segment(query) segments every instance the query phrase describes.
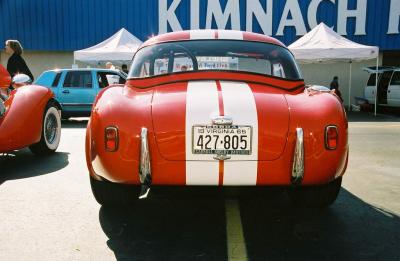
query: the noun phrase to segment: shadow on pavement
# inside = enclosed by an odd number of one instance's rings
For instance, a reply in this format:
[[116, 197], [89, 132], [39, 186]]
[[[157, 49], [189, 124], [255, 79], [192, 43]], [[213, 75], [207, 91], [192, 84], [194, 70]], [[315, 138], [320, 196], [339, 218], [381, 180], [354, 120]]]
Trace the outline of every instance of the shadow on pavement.
[[[400, 220], [398, 216], [368, 204], [342, 188], [336, 203], [326, 210], [310, 209], [297, 209], [292, 207], [285, 193], [275, 193], [264, 198], [247, 198], [239, 200], [243, 231], [246, 243], [248, 260], [395, 260], [399, 258], [398, 249], [400, 238], [399, 230]], [[108, 239], [107, 244], [118, 260], [228, 260], [227, 247], [225, 205], [224, 199], [184, 200], [157, 199], [142, 201], [127, 209], [113, 209], [101, 207], [99, 217], [101, 226]]]
[[76, 118], [70, 118], [67, 120], [62, 120], [62, 128], [86, 128], [88, 123], [89, 119], [88, 117], [78, 117]]
[[51, 155], [42, 157], [34, 155], [29, 149], [21, 149], [23, 150], [18, 150], [5, 154], [0, 154], [0, 184], [8, 180], [20, 179], [38, 176], [48, 174], [56, 171], [61, 169], [65, 167], [69, 164], [68, 159], [69, 153], [61, 152], [57, 152]]
[[398, 216], [368, 204], [346, 190], [343, 187], [336, 202], [330, 207], [324, 210], [312, 209], [297, 209], [291, 207], [288, 200], [275, 201], [271, 200], [256, 200], [240, 202], [240, 207], [244, 232], [249, 260], [398, 260], [399, 256], [398, 248], [400, 243], [400, 236], [399, 232], [400, 220]]
[[109, 239], [106, 244], [113, 251], [118, 260], [227, 260], [226, 245], [225, 216], [224, 200], [167, 200], [159, 199], [141, 201], [129, 209], [112, 209], [101, 207], [99, 214], [100, 223], [103, 230]]

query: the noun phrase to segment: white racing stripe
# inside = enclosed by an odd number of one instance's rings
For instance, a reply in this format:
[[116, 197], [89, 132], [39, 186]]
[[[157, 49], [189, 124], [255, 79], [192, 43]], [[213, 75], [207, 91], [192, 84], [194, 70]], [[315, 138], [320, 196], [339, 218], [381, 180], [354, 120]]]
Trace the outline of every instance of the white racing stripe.
[[192, 126], [198, 124], [211, 124], [211, 120], [214, 116], [219, 115], [219, 107], [217, 86], [215, 81], [198, 81], [194, 82], [189, 82], [187, 87], [186, 108], [186, 170], [186, 185], [218, 185], [219, 175], [219, 162], [213, 159], [213, 154], [206, 155], [192, 154]]
[[234, 30], [222, 30], [218, 31], [218, 39], [230, 39], [239, 40], [243, 40], [243, 32]]
[[198, 39], [215, 39], [215, 30], [193, 30], [191, 31], [190, 32], [190, 38], [191, 40]]
[[224, 108], [224, 114], [233, 118], [233, 125], [248, 125], [252, 126], [252, 151], [251, 155], [232, 155], [231, 159], [224, 162], [224, 172], [223, 185], [256, 185], [257, 178], [258, 152], [258, 119], [256, 105], [253, 93], [249, 86], [245, 83], [221, 81], [221, 85]]

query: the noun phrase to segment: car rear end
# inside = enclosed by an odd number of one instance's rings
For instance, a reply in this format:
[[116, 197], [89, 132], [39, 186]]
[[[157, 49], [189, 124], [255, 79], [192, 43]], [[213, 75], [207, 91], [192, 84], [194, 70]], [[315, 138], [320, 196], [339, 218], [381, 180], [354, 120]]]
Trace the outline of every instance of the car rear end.
[[225, 40], [221, 41], [210, 40], [169, 42], [145, 46], [135, 56], [126, 86], [111, 88], [101, 93], [96, 101], [88, 128], [86, 144], [88, 166], [92, 177], [92, 189], [107, 181], [113, 184], [129, 184], [141, 187], [140, 197], [145, 196], [151, 186], [216, 186], [318, 185], [330, 183], [344, 173], [347, 160], [347, 123], [343, 107], [337, 97], [329, 92], [317, 92], [306, 89], [293, 57], [287, 49], [275, 42]]

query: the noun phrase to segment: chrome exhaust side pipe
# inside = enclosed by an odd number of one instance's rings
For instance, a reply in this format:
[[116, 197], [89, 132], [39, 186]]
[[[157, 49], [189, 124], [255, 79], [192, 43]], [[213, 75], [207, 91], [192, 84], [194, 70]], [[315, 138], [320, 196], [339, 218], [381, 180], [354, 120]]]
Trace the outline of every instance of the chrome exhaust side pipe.
[[139, 173], [139, 177], [141, 185], [141, 190], [139, 195], [139, 199], [143, 199], [147, 198], [150, 188], [152, 181], [151, 172], [150, 159], [150, 155], [148, 143], [148, 129], [143, 127], [141, 130], [141, 143], [140, 158]]
[[291, 181], [293, 185], [298, 185], [302, 182], [304, 174], [304, 138], [303, 129], [301, 128], [296, 128], [296, 140], [294, 154], [292, 170], [292, 174]]

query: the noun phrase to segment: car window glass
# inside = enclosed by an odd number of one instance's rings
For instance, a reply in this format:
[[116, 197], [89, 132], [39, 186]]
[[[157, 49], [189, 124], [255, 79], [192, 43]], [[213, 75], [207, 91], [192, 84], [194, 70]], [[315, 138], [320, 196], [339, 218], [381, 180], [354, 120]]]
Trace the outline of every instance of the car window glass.
[[118, 74], [114, 73], [107, 73], [106, 76], [107, 80], [109, 84], [109, 85], [118, 84], [119, 84], [120, 80], [121, 77]]
[[150, 63], [149, 61], [145, 61], [142, 65], [140, 71], [139, 77], [146, 77], [150, 76]]
[[179, 53], [175, 55], [174, 60], [173, 72], [175, 72], [188, 71], [193, 70], [193, 63], [191, 59], [186, 54], [182, 53]]
[[155, 60], [154, 65], [154, 75], [166, 74], [168, 73], [168, 69], [169, 59], [168, 57], [163, 57], [165, 58], [159, 58]]
[[389, 84], [390, 79], [392, 74], [392, 71], [388, 71], [383, 73], [381, 78], [379, 82], [379, 85], [382, 87], [387, 88]]
[[107, 78], [104, 73], [100, 72], [98, 72], [97, 75], [97, 77], [99, 88], [103, 88], [108, 86], [109, 85], [108, 82]]
[[[237, 71], [261, 74], [293, 80], [297, 80], [301, 79], [301, 74], [292, 54], [284, 47], [273, 44], [259, 42], [230, 40], [217, 41], [213, 40], [192, 40], [190, 41], [183, 41], [162, 43], [145, 47], [141, 49], [135, 54], [129, 74], [130, 78], [155, 76], [157, 75], [184, 71], [189, 70]], [[147, 66], [148, 61], [152, 61]]]
[[61, 76], [61, 72], [58, 72], [56, 75], [54, 80], [52, 84], [52, 87], [57, 87]]
[[[376, 84], [376, 73], [372, 73], [369, 78], [367, 84], [367, 86], [375, 86]], [[378, 74], [378, 79], [380, 76], [380, 74]]]
[[393, 85], [400, 85], [400, 71], [396, 71], [398, 72], [395, 72], [393, 76], [390, 84]]
[[273, 64], [273, 70], [272, 75], [275, 76], [283, 78], [285, 78], [285, 73], [283, 67], [280, 63], [277, 63]]
[[90, 71], [70, 71], [72, 72], [68, 72], [65, 78], [63, 87], [85, 88], [92, 88], [92, 76]]

